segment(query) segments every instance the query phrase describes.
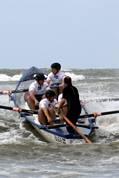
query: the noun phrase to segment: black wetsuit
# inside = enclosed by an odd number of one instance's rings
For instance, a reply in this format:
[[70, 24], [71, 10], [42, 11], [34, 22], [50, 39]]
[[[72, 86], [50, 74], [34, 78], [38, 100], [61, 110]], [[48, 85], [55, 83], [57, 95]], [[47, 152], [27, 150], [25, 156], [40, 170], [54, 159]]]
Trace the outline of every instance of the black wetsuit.
[[[76, 124], [77, 120], [78, 119], [81, 112], [81, 106], [80, 102], [79, 95], [78, 91], [76, 87], [71, 85], [72, 86], [68, 86], [64, 88], [63, 93], [63, 98], [66, 99], [67, 103], [68, 110], [67, 117], [73, 124]], [[68, 131], [72, 130], [73, 129], [68, 129]]]

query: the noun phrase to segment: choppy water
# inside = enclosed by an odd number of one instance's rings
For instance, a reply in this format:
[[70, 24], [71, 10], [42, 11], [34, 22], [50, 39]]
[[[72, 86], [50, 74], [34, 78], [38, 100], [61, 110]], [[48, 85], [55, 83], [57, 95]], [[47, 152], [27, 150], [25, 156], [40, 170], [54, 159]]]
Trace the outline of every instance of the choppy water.
[[[59, 145], [47, 144], [42, 142], [30, 132], [26, 130], [19, 127], [19, 115], [11, 111], [4, 110], [0, 110], [0, 178], [7, 178], [9, 177], [14, 178], [21, 178], [19, 177], [28, 178], [60, 178], [58, 177], [67, 178], [82, 178], [87, 177], [94, 178], [92, 177], [99, 178], [103, 177], [106, 178], [119, 178], [119, 114], [103, 116], [97, 118], [97, 124], [99, 128], [96, 133], [94, 144], [89, 145], [85, 144], [79, 145]], [[87, 109], [89, 113], [94, 111], [101, 112], [113, 110], [119, 110], [119, 69], [105, 70], [98, 70], [75, 70], [72, 72], [68, 73], [73, 79], [74, 83], [78, 88], [80, 93], [80, 97], [84, 105]], [[0, 85], [0, 89], [8, 89], [6, 88], [14, 89], [17, 83], [9, 78], [6, 78], [9, 80], [1, 80]], [[9, 102], [9, 97], [6, 95], [0, 95], [0, 105], [7, 105], [11, 106], [13, 103]], [[14, 71], [10, 77], [12, 77], [20, 72]], [[108, 99], [104, 102], [102, 102], [103, 97]], [[1, 71], [9, 77], [9, 73]], [[110, 100], [110, 98], [117, 98], [117, 100]]]

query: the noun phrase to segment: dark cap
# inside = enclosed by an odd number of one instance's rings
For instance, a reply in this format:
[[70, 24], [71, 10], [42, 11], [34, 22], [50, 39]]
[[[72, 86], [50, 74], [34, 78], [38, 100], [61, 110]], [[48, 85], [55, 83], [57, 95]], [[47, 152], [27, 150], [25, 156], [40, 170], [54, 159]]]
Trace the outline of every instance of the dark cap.
[[56, 63], [58, 62], [51, 64], [51, 68], [53, 68], [59, 70], [61, 69], [61, 67], [60, 63]]
[[49, 97], [54, 97], [56, 95], [54, 91], [51, 89], [50, 89], [46, 91], [45, 94], [46, 98]]
[[38, 81], [41, 80], [45, 80], [46, 78], [43, 73], [39, 73], [34, 75], [34, 79]]

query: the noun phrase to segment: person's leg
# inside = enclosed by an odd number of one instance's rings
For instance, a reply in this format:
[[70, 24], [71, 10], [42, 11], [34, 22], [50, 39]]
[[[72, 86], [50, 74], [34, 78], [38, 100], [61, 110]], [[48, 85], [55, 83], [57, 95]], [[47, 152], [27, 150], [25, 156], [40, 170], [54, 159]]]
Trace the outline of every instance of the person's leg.
[[34, 110], [35, 108], [35, 102], [30, 96], [29, 92], [27, 92], [26, 94], [25, 92], [24, 99], [27, 103], [29, 107], [29, 108]]
[[52, 123], [55, 119], [56, 117], [55, 112], [53, 108], [49, 109], [48, 111], [50, 118], [51, 118], [53, 119], [49, 122], [51, 123], [48, 123], [48, 121], [45, 115], [44, 109], [42, 108], [39, 110], [38, 119], [40, 123], [45, 125], [50, 124], [52, 124]]
[[49, 114], [52, 119], [51, 123], [52, 125], [52, 123], [56, 118], [56, 116], [54, 108], [50, 108], [49, 110]]
[[39, 108], [38, 119], [41, 124], [47, 125], [48, 121], [47, 123], [47, 119], [42, 108], [40, 110]]

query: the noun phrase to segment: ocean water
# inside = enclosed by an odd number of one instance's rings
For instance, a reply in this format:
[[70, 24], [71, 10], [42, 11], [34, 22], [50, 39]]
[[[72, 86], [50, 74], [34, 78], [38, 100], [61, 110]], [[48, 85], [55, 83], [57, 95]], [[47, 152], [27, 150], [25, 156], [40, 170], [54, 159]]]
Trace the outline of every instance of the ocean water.
[[[88, 178], [119, 178], [119, 114], [117, 114], [102, 116], [97, 117], [97, 124], [99, 128], [96, 132], [96, 134], [92, 144], [66, 145], [60, 145], [43, 143], [29, 131], [25, 129], [20, 127], [20, 123], [19, 114], [15, 112], [6, 110], [0, 109], [0, 178], [39, 178], [37, 177], [44, 178]], [[74, 69], [70, 71], [66, 71], [66, 74], [72, 77], [74, 85], [78, 88], [80, 96], [82, 103], [89, 113], [96, 112], [103, 112], [108, 111], [119, 110], [119, 69], [90, 69], [80, 70]], [[15, 89], [17, 82], [21, 75], [21, 70], [0, 70], [0, 90]], [[8, 95], [0, 95], [0, 105], [13, 106], [13, 103], [9, 99]]]

